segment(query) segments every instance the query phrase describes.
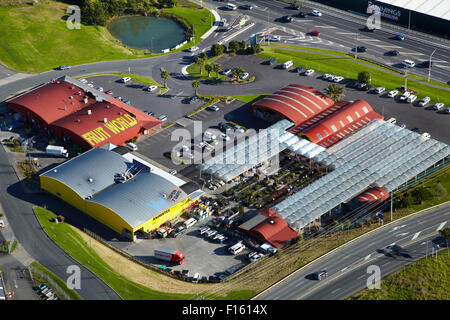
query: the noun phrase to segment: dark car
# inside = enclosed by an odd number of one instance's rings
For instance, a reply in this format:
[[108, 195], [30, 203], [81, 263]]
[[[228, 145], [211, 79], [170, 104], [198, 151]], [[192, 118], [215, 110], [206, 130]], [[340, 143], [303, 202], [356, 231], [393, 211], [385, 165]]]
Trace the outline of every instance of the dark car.
[[366, 32], [374, 32], [375, 30], [375, 28], [370, 28], [366, 26], [362, 29], [362, 30]]
[[397, 50], [391, 50], [387, 52], [389, 55], [395, 56], [399, 55], [399, 51]]
[[305, 18], [306, 17], [306, 13], [304, 12], [300, 12], [296, 15], [301, 18]]
[[57, 69], [62, 70], [67, 70], [71, 69], [71, 66], [66, 65], [62, 65]]
[[367, 50], [368, 49], [364, 46], [358, 46], [357, 48], [356, 46], [356, 51], [359, 52], [366, 52]]
[[187, 99], [187, 103], [190, 104], [195, 102], [199, 99], [198, 98], [197, 96], [193, 96]]
[[361, 90], [366, 90], [363, 88], [367, 87], [367, 84], [365, 83], [360, 83], [357, 85], [357, 89], [363, 91]]
[[358, 87], [359, 83], [358, 81], [354, 81], [350, 83], [349, 86], [349, 87], [354, 88]]
[[314, 275], [315, 279], [320, 281], [321, 280], [326, 278], [327, 276], [328, 278], [328, 272], [325, 270], [321, 270], [323, 271], [316, 272]]
[[423, 61], [421, 65], [424, 67], [432, 67], [432, 61], [428, 60], [424, 61]]
[[284, 22], [290, 22], [294, 19], [290, 16], [284, 16], [280, 18], [282, 19], [281, 20]]
[[272, 59], [268, 60], [268, 64], [272, 65], [276, 63], [278, 61], [274, 58], [270, 58]]
[[253, 9], [253, 6], [251, 4], [245, 4], [240, 7], [243, 9], [249, 10]]
[[294, 10], [298, 10], [300, 7], [294, 3], [292, 3], [286, 8]]

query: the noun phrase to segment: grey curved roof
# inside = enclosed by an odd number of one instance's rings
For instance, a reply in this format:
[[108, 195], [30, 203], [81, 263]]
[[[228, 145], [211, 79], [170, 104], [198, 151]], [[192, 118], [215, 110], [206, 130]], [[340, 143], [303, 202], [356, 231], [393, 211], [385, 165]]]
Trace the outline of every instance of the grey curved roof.
[[[41, 175], [50, 177], [59, 181], [68, 186], [82, 198], [84, 199], [97, 193], [115, 183], [114, 178], [115, 174], [121, 173], [127, 170], [131, 164], [122, 156], [114, 152], [99, 148], [94, 148], [70, 160], [65, 162]], [[91, 182], [88, 180], [92, 178]]]
[[[148, 172], [138, 174], [127, 182], [116, 185], [112, 188], [107, 189], [89, 200], [102, 205], [112, 210], [133, 228], [137, 227], [143, 223], [149, 220], [176, 204], [184, 200], [187, 196], [185, 192], [166, 179], [156, 174]], [[175, 201], [170, 201], [164, 196], [173, 189], [180, 191], [180, 197]]]

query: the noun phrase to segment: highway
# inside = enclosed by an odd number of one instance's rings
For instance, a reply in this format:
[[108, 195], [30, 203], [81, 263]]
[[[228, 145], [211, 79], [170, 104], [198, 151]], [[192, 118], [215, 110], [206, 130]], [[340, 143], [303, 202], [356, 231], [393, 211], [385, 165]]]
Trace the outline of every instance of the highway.
[[[433, 50], [437, 49], [432, 58], [434, 64], [431, 71], [431, 79], [450, 84], [450, 46], [444, 42], [404, 32], [405, 40], [401, 41], [393, 39], [398, 32], [382, 24], [381, 29], [374, 32], [366, 32], [361, 30], [365, 24], [361, 21], [346, 15], [341, 15], [331, 10], [319, 9], [324, 14], [320, 17], [309, 15], [304, 18], [294, 17], [294, 21], [290, 23], [285, 23], [277, 21], [281, 16], [297, 14], [299, 11], [286, 8], [286, 4], [278, 1], [256, 0], [251, 2], [255, 7], [251, 10], [238, 9], [236, 14], [246, 14], [256, 21], [265, 23], [268, 27], [274, 25], [294, 31], [298, 39], [289, 39], [289, 43], [306, 44], [311, 44], [313, 38], [307, 34], [312, 31], [317, 30], [321, 32], [320, 39], [329, 42], [335, 51], [351, 52], [352, 48], [363, 45], [367, 48], [367, 53], [357, 53], [362, 57], [366, 56], [371, 59], [388, 64], [394, 67], [400, 67], [401, 62], [405, 59], [413, 60], [417, 64], [428, 59]], [[424, 77], [428, 77], [428, 68], [418, 66], [408, 71]], [[397, 56], [387, 56], [386, 52], [394, 49], [398, 50], [401, 54]], [[226, 11], [220, 9], [223, 4], [213, 1], [209, 2], [218, 7], [217, 11], [221, 14]], [[237, 5], [247, 3], [247, 1], [236, 1]], [[306, 14], [312, 11], [302, 9]], [[357, 40], [356, 33], [360, 34]], [[303, 40], [312, 40], [306, 42]]]
[[[431, 254], [432, 246], [430, 241], [438, 235], [438, 231], [447, 226], [450, 216], [450, 203], [393, 223], [360, 238], [332, 252], [292, 274], [284, 280], [268, 289], [256, 297], [256, 299], [267, 300], [333, 300], [344, 299], [366, 287], [370, 275], [367, 271], [369, 266], [374, 265], [379, 266], [382, 277], [414, 261]], [[311, 279], [312, 273], [327, 269], [329, 277], [320, 281]]]

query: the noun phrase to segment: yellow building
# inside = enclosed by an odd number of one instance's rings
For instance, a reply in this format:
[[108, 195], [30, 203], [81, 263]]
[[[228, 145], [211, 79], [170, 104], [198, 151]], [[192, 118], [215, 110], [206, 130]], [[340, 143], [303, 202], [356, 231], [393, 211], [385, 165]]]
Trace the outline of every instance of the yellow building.
[[164, 223], [178, 216], [204, 193], [194, 182], [186, 182], [158, 168], [151, 165], [129, 153], [122, 155], [116, 152], [100, 148], [90, 150], [75, 158], [63, 163], [56, 167], [44, 173], [40, 177], [41, 188], [49, 192], [96, 219], [109, 228], [130, 239], [134, 240], [134, 236], [137, 231], [149, 232], [156, 229]]

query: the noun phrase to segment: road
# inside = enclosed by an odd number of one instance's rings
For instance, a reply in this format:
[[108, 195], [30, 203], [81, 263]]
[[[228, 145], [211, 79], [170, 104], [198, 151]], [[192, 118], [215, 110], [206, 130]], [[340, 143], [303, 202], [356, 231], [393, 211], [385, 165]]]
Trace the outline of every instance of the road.
[[[368, 266], [375, 265], [379, 267], [383, 277], [400, 268], [431, 253], [431, 240], [438, 235], [438, 230], [448, 226], [450, 215], [450, 203], [410, 217], [408, 219], [395, 222], [365, 236], [333, 252], [291, 275], [287, 278], [261, 294], [255, 299], [270, 300], [307, 300], [311, 299], [330, 300], [344, 299], [366, 287], [368, 278], [371, 274], [367, 273]], [[321, 270], [327, 270], [329, 275], [324, 281], [311, 280], [311, 274]]]
[[[360, 21], [345, 15], [341, 15], [332, 10], [319, 9], [324, 14], [320, 17], [308, 15], [304, 18], [296, 18], [290, 23], [275, 21], [285, 15], [294, 15], [299, 11], [288, 9], [286, 4], [278, 1], [256, 0], [251, 2], [256, 6], [251, 10], [238, 9], [238, 14], [246, 14], [258, 22], [264, 22], [268, 26], [275, 25], [292, 31], [299, 37], [289, 39], [289, 43], [306, 44], [314, 43], [313, 38], [307, 34], [315, 29], [321, 32], [319, 43], [325, 41], [339, 51], [350, 52], [353, 47], [364, 45], [367, 49], [367, 53], [357, 53], [362, 57], [366, 56], [371, 59], [388, 64], [395, 67], [399, 67], [403, 59], [410, 59], [418, 63], [429, 59], [430, 54], [437, 49], [432, 58], [433, 64], [431, 75], [431, 79], [450, 84], [450, 46], [446, 43], [413, 34], [403, 33], [406, 39], [402, 41], [392, 39], [398, 31], [390, 30], [389, 26], [382, 25], [381, 29], [374, 32], [366, 32], [359, 30], [365, 25]], [[424, 77], [428, 77], [428, 68], [418, 66], [408, 71]], [[394, 49], [398, 50], [401, 55], [394, 57], [386, 54], [386, 52]], [[239, 6], [247, 1], [235, 1]], [[217, 2], [208, 1], [211, 3], [217, 6]], [[311, 9], [301, 11], [309, 13]], [[221, 13], [226, 11], [217, 9]], [[358, 40], [355, 33], [359, 33]]]

